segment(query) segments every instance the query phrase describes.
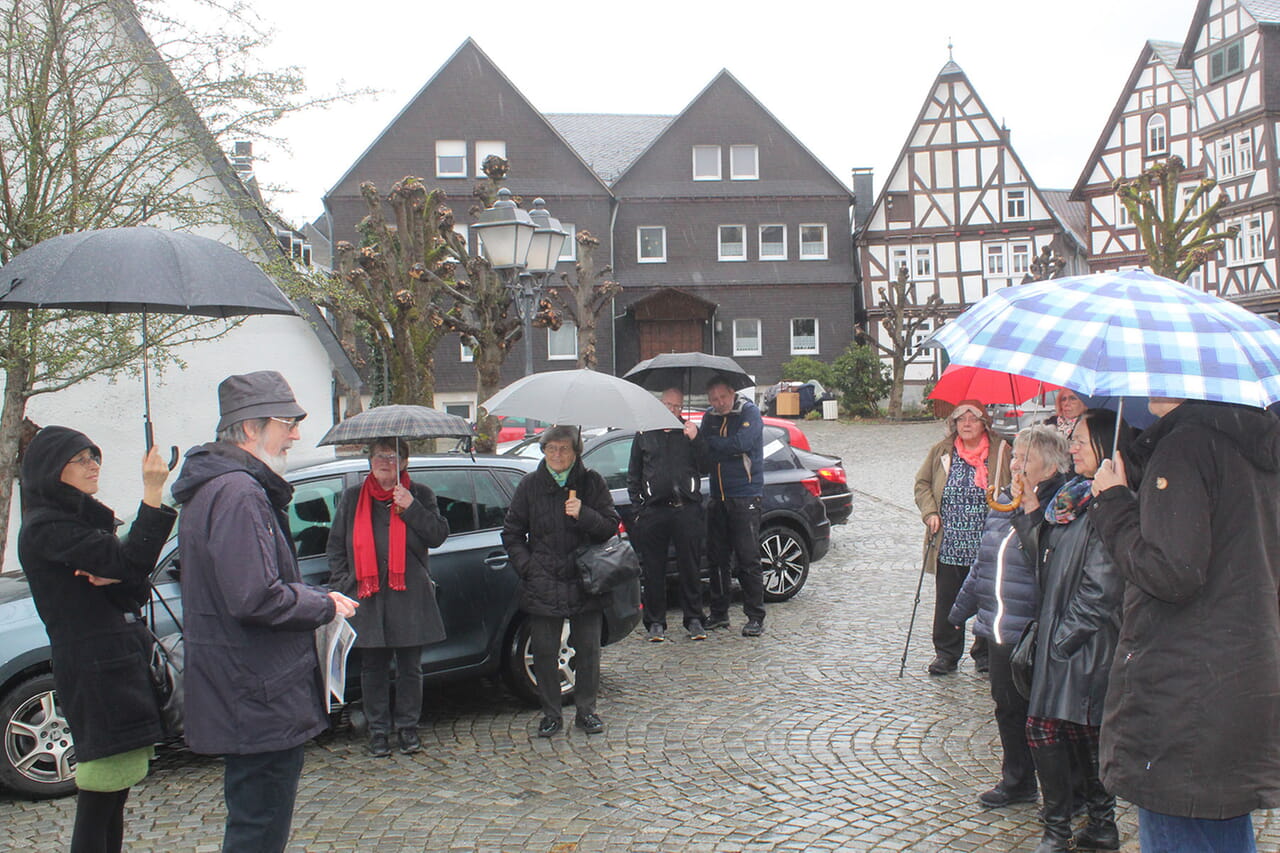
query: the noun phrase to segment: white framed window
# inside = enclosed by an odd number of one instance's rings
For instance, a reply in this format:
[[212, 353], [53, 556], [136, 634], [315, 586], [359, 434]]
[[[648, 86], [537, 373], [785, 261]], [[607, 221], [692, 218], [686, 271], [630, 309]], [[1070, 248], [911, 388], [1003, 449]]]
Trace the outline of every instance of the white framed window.
[[1115, 208], [1115, 221], [1118, 226], [1131, 226], [1132, 222], [1129, 211], [1118, 196], [1113, 196]]
[[759, 177], [758, 146], [754, 145], [731, 145], [730, 150], [730, 174], [731, 180], [757, 180]]
[[462, 140], [437, 140], [435, 144], [436, 150], [436, 177], [467, 177], [466, 156], [466, 142]]
[[558, 260], [563, 261], [577, 261], [576, 239], [577, 233], [574, 223], [561, 221], [561, 227], [568, 235], [563, 242]]
[[468, 345], [466, 343], [460, 342], [460, 362], [465, 363], [469, 363], [474, 361], [474, 350]]
[[790, 355], [815, 355], [819, 353], [818, 323], [816, 318], [793, 318], [791, 322]]
[[760, 319], [734, 319], [733, 324], [733, 356], [758, 356], [762, 354], [761, 328]]
[[665, 227], [659, 226], [639, 226], [637, 230], [637, 262], [642, 263], [658, 263], [666, 261], [666, 242]]
[[1203, 268], [1198, 268], [1189, 275], [1184, 283], [1196, 291], [1205, 291], [1204, 284]]
[[1167, 131], [1167, 123], [1165, 117], [1159, 113], [1148, 118], [1146, 136], [1146, 152], [1148, 156], [1159, 155], [1167, 153], [1168, 146]]
[[485, 159], [490, 156], [497, 156], [503, 159], [507, 158], [505, 141], [476, 141], [475, 146], [475, 163], [476, 177], [481, 178], [485, 177], [483, 166]]
[[933, 254], [934, 250], [932, 245], [928, 246], [918, 246], [914, 247], [914, 278], [927, 280], [933, 278]]
[[913, 335], [910, 345], [909, 355], [913, 355], [919, 353], [923, 344], [933, 333], [935, 326], [935, 321], [931, 320], [924, 320]]
[[692, 151], [693, 181], [718, 181], [722, 179], [721, 164], [721, 147], [717, 145], [694, 145]]
[[827, 259], [827, 224], [801, 224], [799, 228], [800, 232], [800, 260], [806, 260]]
[[1028, 218], [1027, 199], [1027, 189], [1005, 189], [1005, 220], [1024, 220]]
[[1006, 274], [1005, 251], [1005, 247], [1002, 245], [989, 245], [985, 247], [985, 265], [986, 275], [991, 276], [1003, 276]]
[[[1177, 212], [1180, 214], [1186, 209], [1196, 189], [1195, 185], [1186, 185], [1179, 188], [1179, 208]], [[1199, 215], [1203, 208], [1204, 204], [1204, 194], [1194, 207], [1189, 211], [1188, 216], [1194, 216]]]
[[1235, 238], [1226, 244], [1228, 265], [1233, 266], [1258, 262], [1262, 260], [1264, 245], [1264, 236], [1261, 215], [1252, 215], [1226, 225], [1235, 224], [1239, 229]]
[[744, 225], [720, 225], [718, 229], [718, 261], [743, 261], [747, 260]]
[[1235, 162], [1233, 140], [1230, 136], [1218, 141], [1217, 160], [1218, 180], [1235, 175]]
[[909, 276], [910, 270], [909, 251], [907, 247], [892, 247], [890, 252], [889, 277], [890, 281], [896, 281], [901, 270], [906, 269]]
[[574, 323], [565, 321], [558, 330], [547, 328], [547, 342], [548, 360], [576, 360], [578, 356], [578, 343], [577, 328]]
[[786, 226], [781, 224], [759, 226], [759, 259], [764, 260], [787, 260], [787, 247]]
[[1252, 130], [1240, 133], [1235, 136], [1235, 174], [1240, 175], [1248, 174], [1254, 171]]
[[446, 413], [455, 415], [469, 421], [472, 419], [471, 405], [468, 403], [451, 403], [444, 406]]
[[1027, 242], [1016, 242], [1010, 244], [1009, 250], [1010, 272], [1018, 277], [1029, 273], [1032, 254], [1031, 244]]
[[[465, 251], [472, 254], [476, 254], [476, 250], [470, 243], [469, 229], [467, 225], [454, 222], [452, 231], [460, 238], [463, 244]], [[457, 260], [461, 261], [463, 259], [459, 258]]]

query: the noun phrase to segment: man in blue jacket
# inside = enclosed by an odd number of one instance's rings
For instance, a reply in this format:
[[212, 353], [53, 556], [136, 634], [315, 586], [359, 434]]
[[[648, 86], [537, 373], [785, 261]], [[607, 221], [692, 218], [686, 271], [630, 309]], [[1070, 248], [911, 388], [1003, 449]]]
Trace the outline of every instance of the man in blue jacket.
[[183, 507], [179, 521], [181, 578], [185, 626], [185, 741], [194, 752], [225, 757], [224, 797], [227, 809], [223, 851], [283, 851], [289, 836], [305, 743], [329, 725], [313, 631], [338, 615], [351, 616], [358, 604], [345, 596], [302, 583], [286, 515], [293, 488], [283, 478], [289, 446], [299, 437], [298, 424], [306, 415], [283, 376], [272, 370], [228, 377], [219, 386], [220, 414], [216, 441], [191, 449], [172, 491]]
[[763, 583], [759, 544], [760, 512], [763, 490], [763, 428], [761, 414], [753, 402], [737, 395], [731, 384], [723, 378], [715, 378], [706, 386], [710, 407], [703, 416], [700, 433], [706, 444], [710, 475], [710, 498], [707, 511], [708, 525], [707, 549], [710, 566], [711, 595], [709, 629], [729, 627], [730, 557], [736, 560], [746, 622], [742, 630], [743, 637], [759, 637], [764, 631]]

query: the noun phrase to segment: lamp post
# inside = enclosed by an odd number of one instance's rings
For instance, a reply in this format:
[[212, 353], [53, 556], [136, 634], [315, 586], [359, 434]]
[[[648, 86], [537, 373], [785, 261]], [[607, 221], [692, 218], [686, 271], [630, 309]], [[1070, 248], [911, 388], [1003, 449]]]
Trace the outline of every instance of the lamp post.
[[[510, 189], [502, 188], [493, 206], [483, 211], [471, 229], [478, 232], [481, 249], [493, 269], [503, 275], [503, 285], [510, 293], [520, 321], [524, 340], [524, 376], [532, 375], [532, 320], [536, 313], [538, 297], [547, 279], [554, 271], [567, 235], [558, 221], [546, 210], [544, 199], [535, 199], [533, 211], [527, 212], [519, 208], [511, 199]], [[526, 435], [532, 434], [532, 426], [526, 422]]]

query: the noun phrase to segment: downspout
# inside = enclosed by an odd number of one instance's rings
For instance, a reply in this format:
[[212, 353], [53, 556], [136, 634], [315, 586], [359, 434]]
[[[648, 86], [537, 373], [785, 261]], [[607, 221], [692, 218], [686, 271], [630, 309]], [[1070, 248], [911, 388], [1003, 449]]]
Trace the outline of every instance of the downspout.
[[[610, 306], [611, 330], [611, 367], [610, 374], [617, 376], [617, 336], [616, 331], [617, 309], [616, 296], [611, 297]], [[619, 205], [619, 201], [616, 196], [611, 199], [610, 233], [610, 266], [616, 277], [617, 269], [615, 264], [616, 238], [616, 221]]]

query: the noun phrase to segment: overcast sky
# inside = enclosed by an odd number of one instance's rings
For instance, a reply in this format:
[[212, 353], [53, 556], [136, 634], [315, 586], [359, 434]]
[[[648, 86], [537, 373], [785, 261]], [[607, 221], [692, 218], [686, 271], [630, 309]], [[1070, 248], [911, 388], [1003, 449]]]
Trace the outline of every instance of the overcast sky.
[[338, 84], [379, 89], [378, 95], [290, 121], [279, 129], [290, 142], [290, 153], [260, 146], [259, 179], [291, 188], [272, 201], [296, 226], [319, 215], [322, 196], [468, 36], [473, 38], [539, 111], [675, 114], [683, 110], [721, 68], [726, 68], [846, 184], [852, 167], [871, 166], [878, 193], [953, 43], [955, 58], [995, 117], [1011, 129], [1013, 146], [1041, 188], [1070, 188], [1077, 179], [1146, 39], [1183, 41], [1197, 0], [842, 0], [785, 3], [649, 0], [645, 2], [568, 2], [406, 3], [401, 0], [256, 2], [257, 13], [277, 31], [267, 60], [274, 65], [299, 65], [312, 89], [324, 91]]

